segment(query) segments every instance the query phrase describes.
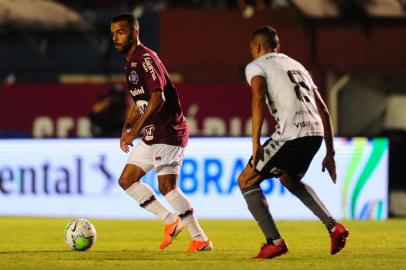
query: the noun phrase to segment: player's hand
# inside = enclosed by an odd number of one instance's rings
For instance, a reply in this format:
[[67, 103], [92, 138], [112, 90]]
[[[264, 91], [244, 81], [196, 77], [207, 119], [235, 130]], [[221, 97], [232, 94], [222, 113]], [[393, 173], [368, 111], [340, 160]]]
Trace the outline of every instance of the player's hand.
[[120, 138], [120, 148], [121, 148], [123, 152], [128, 153], [129, 151], [129, 146], [125, 144], [122, 138]]
[[324, 159], [322, 163], [322, 169], [323, 173], [327, 168], [327, 170], [334, 184], [335, 182], [336, 184], [336, 176], [337, 178], [336, 171], [336, 167], [335, 160], [333, 155], [329, 155], [327, 154]]
[[120, 147], [123, 152], [127, 153], [129, 150], [128, 145], [127, 147], [124, 143], [123, 137], [124, 138], [126, 132], [127, 132], [125, 128], [123, 128], [123, 129], [120, 136]]
[[130, 152], [129, 151], [129, 146], [133, 146], [132, 140], [133, 142], [134, 138], [133, 136], [132, 136], [127, 132], [123, 133], [122, 134], [120, 140], [120, 148], [126, 153]]
[[254, 144], [253, 149], [253, 162], [252, 160], [253, 169], [255, 169], [259, 161], [264, 159], [264, 149], [262, 145], [260, 144]]

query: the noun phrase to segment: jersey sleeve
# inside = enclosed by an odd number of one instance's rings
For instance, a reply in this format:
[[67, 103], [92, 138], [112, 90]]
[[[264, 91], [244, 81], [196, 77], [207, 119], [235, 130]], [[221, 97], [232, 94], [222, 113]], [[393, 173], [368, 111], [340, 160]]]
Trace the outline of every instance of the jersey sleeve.
[[265, 72], [263, 70], [258, 64], [252, 62], [246, 66], [245, 73], [246, 79], [249, 85], [251, 86], [251, 82], [254, 77], [257, 76], [261, 76], [265, 78], [266, 76]]
[[144, 85], [146, 89], [145, 90], [149, 93], [151, 93], [156, 90], [163, 90], [165, 85], [165, 79], [163, 74], [161, 74], [161, 70], [159, 69], [158, 64], [154, 60], [149, 54], [144, 54], [142, 58], [142, 67], [141, 69]]

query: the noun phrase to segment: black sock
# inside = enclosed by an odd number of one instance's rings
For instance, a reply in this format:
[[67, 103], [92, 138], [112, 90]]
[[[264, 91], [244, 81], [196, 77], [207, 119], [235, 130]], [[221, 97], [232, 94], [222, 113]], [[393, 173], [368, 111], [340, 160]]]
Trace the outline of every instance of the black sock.
[[274, 239], [270, 238], [267, 238], [266, 241], [267, 244], [270, 245], [274, 245], [274, 241], [273, 243]]
[[247, 203], [249, 211], [250, 211], [257, 223], [261, 229], [267, 241], [272, 241], [276, 239], [280, 239], [281, 237], [277, 229], [273, 219], [271, 215], [267, 204], [266, 199], [259, 185], [257, 185], [241, 190], [244, 197]]

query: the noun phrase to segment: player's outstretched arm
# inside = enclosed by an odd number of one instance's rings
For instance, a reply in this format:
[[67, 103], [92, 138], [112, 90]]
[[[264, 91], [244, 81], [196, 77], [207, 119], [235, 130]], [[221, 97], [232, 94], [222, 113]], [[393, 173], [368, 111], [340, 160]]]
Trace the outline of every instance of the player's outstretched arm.
[[335, 153], [333, 141], [333, 128], [329, 112], [327, 107], [320, 94], [316, 88], [314, 91], [317, 108], [321, 118], [323, 124], [324, 130], [324, 138], [326, 146], [327, 152], [322, 164], [322, 171], [324, 172], [326, 168], [331, 178], [334, 183], [336, 182], [336, 168], [335, 161], [334, 157]]
[[260, 142], [261, 131], [264, 119], [264, 109], [266, 105], [265, 102], [266, 85], [265, 78], [261, 76], [256, 76], [251, 79], [252, 97], [251, 109], [252, 113], [252, 128], [253, 150], [253, 167], [255, 168], [259, 160], [263, 160], [264, 150]]

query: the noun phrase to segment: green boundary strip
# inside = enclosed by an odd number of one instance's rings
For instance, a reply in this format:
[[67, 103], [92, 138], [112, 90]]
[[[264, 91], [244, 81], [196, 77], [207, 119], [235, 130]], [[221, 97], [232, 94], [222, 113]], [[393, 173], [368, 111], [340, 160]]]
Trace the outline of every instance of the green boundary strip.
[[383, 201], [379, 201], [377, 202], [376, 219], [378, 220], [382, 219], [383, 209], [384, 204]]
[[383, 138], [377, 138], [372, 140], [373, 149], [369, 158], [360, 176], [357, 181], [354, 189], [352, 194], [351, 203], [351, 217], [355, 219], [355, 214], [356, 204], [359, 198], [361, 192], [366, 183], [368, 182], [369, 178], [381, 160], [384, 154], [387, 149], [388, 143], [387, 139]]
[[353, 178], [356, 171], [362, 159], [362, 156], [367, 145], [368, 140], [365, 138], [354, 138], [353, 140], [354, 146], [349, 165], [346, 175], [344, 179], [343, 187], [342, 200], [342, 208], [344, 212], [344, 218], [348, 218], [348, 209], [347, 205], [349, 188], [350, 188], [351, 180]]

